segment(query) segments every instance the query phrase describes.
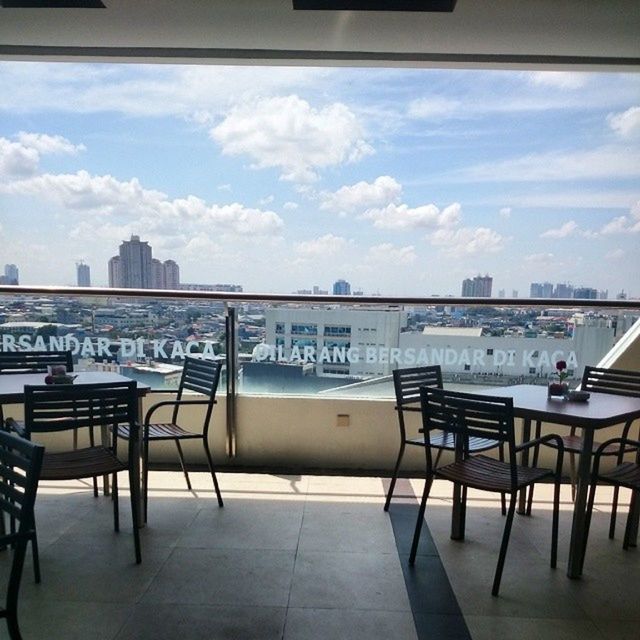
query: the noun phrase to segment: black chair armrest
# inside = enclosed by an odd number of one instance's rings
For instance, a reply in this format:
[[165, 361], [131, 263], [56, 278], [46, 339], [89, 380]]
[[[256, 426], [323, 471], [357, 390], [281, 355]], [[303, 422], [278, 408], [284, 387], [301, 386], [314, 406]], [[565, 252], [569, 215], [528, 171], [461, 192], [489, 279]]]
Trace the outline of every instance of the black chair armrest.
[[529, 441], [515, 447], [515, 452], [521, 452], [530, 448], [544, 444], [548, 444], [549, 441], [554, 441], [553, 448], [557, 448], [562, 453], [564, 453], [564, 445], [561, 437], [556, 434], [548, 434], [546, 435]]
[[26, 430], [23, 424], [19, 422], [12, 418], [7, 418], [5, 422], [5, 429], [8, 431], [12, 431], [16, 433], [22, 437], [26, 437]]
[[633, 451], [640, 448], [640, 441], [632, 440], [627, 438], [621, 437], [617, 437], [606, 441], [602, 443], [598, 448], [594, 454], [594, 458], [600, 458], [603, 454], [604, 450], [612, 445], [616, 444], [620, 445], [626, 449], [627, 445], [631, 447], [630, 450]]
[[150, 419], [153, 413], [158, 409], [165, 406], [199, 405], [205, 405], [209, 404], [209, 400], [188, 400], [183, 399], [179, 400], [172, 400], [162, 401], [151, 406], [147, 412], [144, 419], [144, 424], [146, 425], [150, 424]]

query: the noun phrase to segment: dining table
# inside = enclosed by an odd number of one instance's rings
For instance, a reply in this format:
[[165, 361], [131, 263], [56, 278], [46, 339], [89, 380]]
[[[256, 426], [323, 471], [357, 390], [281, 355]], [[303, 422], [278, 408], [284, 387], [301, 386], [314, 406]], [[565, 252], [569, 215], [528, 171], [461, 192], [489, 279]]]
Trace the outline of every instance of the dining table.
[[[522, 442], [531, 440], [531, 425], [534, 420], [553, 424], [562, 427], [577, 427], [582, 429], [582, 443], [577, 472], [577, 482], [570, 540], [567, 574], [570, 578], [579, 578], [582, 573], [586, 542], [585, 538], [587, 509], [587, 499], [591, 476], [594, 436], [597, 431], [618, 425], [622, 426], [629, 420], [640, 418], [640, 398], [597, 392], [591, 392], [587, 401], [573, 401], [568, 399], [549, 397], [546, 386], [536, 385], [514, 385], [501, 387], [492, 387], [481, 392], [494, 396], [509, 397], [513, 399], [514, 416], [523, 419]], [[632, 543], [635, 547], [638, 530], [638, 509], [631, 507], [636, 516], [632, 531]], [[518, 513], [526, 514], [526, 498], [524, 490], [519, 497]], [[526, 449], [522, 454], [521, 464], [527, 466], [529, 462], [529, 453]]]
[[[24, 403], [26, 386], [44, 385], [46, 373], [9, 373], [0, 375], [0, 405], [17, 404]], [[128, 382], [132, 379], [116, 373], [108, 371], [81, 371], [70, 374], [75, 376], [72, 383], [75, 387], [85, 384]], [[138, 401], [138, 422], [142, 425], [142, 400], [150, 390], [150, 385], [136, 381]], [[140, 464], [141, 440], [142, 429], [140, 429], [140, 439], [135, 443], [134, 464], [134, 477], [140, 478]], [[144, 519], [141, 514], [139, 521], [139, 527], [144, 526]], [[108, 480], [105, 478], [105, 493], [108, 493]], [[143, 513], [141, 502], [139, 513]], [[103, 441], [107, 435], [103, 434]]]

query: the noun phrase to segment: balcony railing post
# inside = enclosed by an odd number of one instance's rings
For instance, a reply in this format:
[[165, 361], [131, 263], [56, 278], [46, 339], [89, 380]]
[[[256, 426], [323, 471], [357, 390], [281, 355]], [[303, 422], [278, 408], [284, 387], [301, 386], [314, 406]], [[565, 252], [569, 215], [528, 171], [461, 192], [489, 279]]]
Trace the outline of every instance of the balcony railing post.
[[225, 302], [225, 323], [226, 369], [226, 427], [227, 431], [226, 444], [226, 448], [227, 456], [231, 458], [236, 456], [236, 412], [237, 390], [238, 360], [236, 334], [236, 309]]

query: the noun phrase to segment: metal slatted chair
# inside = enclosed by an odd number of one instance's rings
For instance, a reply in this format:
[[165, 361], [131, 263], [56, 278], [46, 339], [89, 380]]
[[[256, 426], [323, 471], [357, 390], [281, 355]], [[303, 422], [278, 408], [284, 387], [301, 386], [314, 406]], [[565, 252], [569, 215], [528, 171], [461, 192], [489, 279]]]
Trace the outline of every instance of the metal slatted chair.
[[[632, 490], [632, 496], [623, 543], [623, 549], [627, 550], [630, 546], [635, 519], [637, 518], [637, 511], [640, 507], [640, 441], [621, 437], [608, 440], [600, 445], [595, 453], [592, 472], [592, 479], [587, 509], [587, 517], [585, 533], [585, 549], [587, 544], [589, 528], [594, 504], [596, 490], [598, 482], [603, 482], [614, 486], [616, 494], [620, 487]], [[600, 472], [600, 465], [602, 456], [608, 455], [612, 447], [617, 451], [636, 451], [636, 457], [634, 462], [624, 462], [619, 456], [616, 467], [605, 472]]]
[[[426, 458], [426, 481], [422, 497], [409, 560], [409, 565], [414, 565], [428, 497], [434, 478], [446, 479], [460, 486], [494, 492], [509, 493], [510, 499], [498, 561], [493, 583], [492, 595], [498, 595], [519, 490], [547, 478], [553, 478], [555, 485], [552, 530], [551, 567], [555, 569], [557, 557], [560, 483], [562, 470], [563, 446], [559, 435], [550, 435], [516, 446], [514, 429], [513, 400], [508, 398], [456, 392], [433, 388], [423, 387], [421, 391], [421, 400]], [[556, 470], [519, 466], [516, 462], [516, 455], [525, 449], [554, 441], [558, 449]], [[455, 462], [437, 468], [432, 459], [430, 442], [432, 432], [439, 433], [445, 430], [455, 436]], [[470, 438], [491, 438], [505, 445], [507, 461], [503, 462], [483, 455], [473, 455], [469, 449]], [[466, 514], [466, 494], [463, 490], [460, 500], [454, 500], [453, 539], [463, 540]]]
[[[611, 369], [586, 366], [583, 373], [580, 389], [592, 393], [605, 393], [630, 397], [640, 397], [640, 372], [617, 369]], [[572, 488], [572, 496], [575, 500], [576, 477], [576, 456], [581, 454], [583, 438], [577, 434], [578, 427], [571, 427], [570, 434], [562, 437], [564, 449], [570, 455], [570, 473]], [[633, 420], [625, 422], [619, 441], [609, 441], [609, 445], [601, 451], [600, 456], [617, 456], [617, 465], [622, 464], [624, 453], [635, 450], [629, 445], [622, 445], [621, 442], [628, 439]], [[609, 532], [609, 538], [614, 539], [620, 486], [615, 483], [613, 496]], [[601, 442], [594, 442], [592, 452], [600, 451], [601, 447]], [[541, 432], [541, 423], [537, 421], [535, 437], [539, 437]], [[533, 490], [530, 491], [527, 512], [530, 513]], [[537, 462], [537, 450], [533, 457], [534, 467]], [[637, 435], [640, 439], [640, 427]]]
[[[393, 377], [400, 434], [400, 446], [396, 463], [383, 510], [388, 511], [396, 484], [399, 471], [405, 451], [407, 445], [414, 446], [426, 446], [423, 436], [412, 438], [407, 436], [404, 412], [420, 412], [420, 387], [443, 388], [441, 368], [438, 364], [413, 368], [397, 369], [393, 371]], [[430, 446], [438, 451], [434, 466], [437, 466], [443, 451], [455, 451], [455, 436], [449, 432], [444, 431], [430, 435]], [[486, 451], [498, 447], [500, 460], [504, 459], [503, 447], [499, 442], [493, 439], [472, 437], [469, 441], [469, 451], [474, 452]], [[507, 512], [504, 493], [501, 498], [503, 515]]]
[[6, 595], [4, 608], [0, 608], [0, 617], [6, 619], [10, 640], [21, 640], [18, 618], [18, 598], [27, 545], [30, 541], [36, 549], [36, 539], [34, 515], [34, 506], [44, 451], [44, 447], [30, 442], [16, 435], [0, 431], [0, 508], [3, 518], [5, 513], [20, 524], [12, 533], [0, 535], [0, 546], [13, 545], [13, 556]]
[[[0, 352], [0, 375], [22, 373], [28, 374], [39, 373], [47, 373], [49, 365], [64, 365], [69, 373], [73, 370], [73, 361], [71, 351], [17, 351], [15, 352]], [[0, 418], [4, 425], [4, 418], [2, 406], [0, 404]]]
[[[148, 507], [148, 474], [149, 444], [153, 442], [173, 440], [176, 445], [182, 470], [189, 490], [192, 489], [180, 440], [201, 440], [203, 445], [219, 507], [224, 506], [214, 467], [208, 439], [209, 428], [222, 365], [217, 361], [201, 359], [186, 356], [181, 378], [175, 400], [162, 401], [151, 406], [145, 416], [143, 428], [143, 493], [144, 517], [146, 522]], [[181, 419], [180, 408], [200, 405], [205, 407], [203, 424], [200, 430], [196, 432], [186, 429], [178, 424]], [[167, 423], [151, 423], [152, 416], [159, 408], [173, 406], [171, 421]], [[185, 396], [185, 392], [193, 392], [205, 396], [204, 400]], [[128, 429], [124, 427], [119, 430], [122, 437], [129, 438]]]
[[[56, 433], [78, 429], [101, 428], [109, 443], [85, 448], [45, 454], [42, 467], [41, 478], [45, 480], [65, 480], [89, 478], [104, 475], [112, 475], [112, 497], [114, 513], [114, 529], [119, 532], [118, 472], [127, 471], [129, 475], [135, 556], [137, 564], [141, 562], [141, 555], [138, 525], [139, 493], [139, 478], [136, 473], [139, 458], [137, 414], [137, 394], [135, 380], [126, 382], [73, 385], [25, 386], [25, 412], [24, 435], [29, 441], [37, 433]], [[119, 458], [117, 430], [125, 424], [132, 435], [126, 457]], [[37, 548], [34, 546], [34, 559], [37, 563]]]

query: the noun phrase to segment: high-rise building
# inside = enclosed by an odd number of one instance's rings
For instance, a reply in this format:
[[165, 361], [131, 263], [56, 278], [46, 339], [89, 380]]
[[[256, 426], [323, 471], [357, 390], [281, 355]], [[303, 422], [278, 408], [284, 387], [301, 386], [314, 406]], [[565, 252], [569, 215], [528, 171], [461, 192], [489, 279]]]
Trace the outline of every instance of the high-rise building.
[[176, 290], [180, 288], [180, 283], [179, 266], [174, 260], [167, 260], [163, 263], [164, 281], [164, 288], [172, 290]]
[[125, 241], [120, 245], [119, 252], [121, 264], [120, 268], [122, 284], [123, 288], [136, 288], [147, 289], [153, 287], [152, 249], [147, 242], [141, 241], [139, 236], [133, 234], [130, 241]]
[[157, 289], [165, 289], [166, 287], [165, 273], [163, 263], [159, 259], [153, 258], [152, 261], [152, 269], [153, 273], [152, 282], [152, 288]]
[[573, 298], [586, 299], [598, 299], [598, 290], [594, 288], [588, 287], [575, 287]]
[[574, 286], [564, 283], [557, 283], [554, 292], [553, 297], [562, 299], [565, 298], [574, 298]]
[[333, 295], [351, 295], [351, 287], [350, 283], [343, 279], [338, 279], [333, 285]]
[[472, 280], [468, 278], [464, 280], [463, 279], [461, 297], [491, 297], [492, 289], [492, 277], [488, 275], [482, 276], [478, 275]]
[[114, 256], [109, 260], [108, 265], [108, 277], [109, 287], [116, 288], [123, 286], [122, 282], [121, 267], [121, 261], [119, 256]]
[[530, 297], [535, 298], [552, 298], [554, 288], [552, 283], [548, 282], [542, 283], [531, 283], [530, 288]]
[[77, 277], [77, 285], [80, 287], [91, 287], [90, 278], [90, 269], [89, 265], [85, 265], [81, 260], [79, 263], [76, 263]]
[[19, 285], [19, 271], [18, 267], [14, 264], [5, 264], [4, 270], [5, 284], [15, 285]]

